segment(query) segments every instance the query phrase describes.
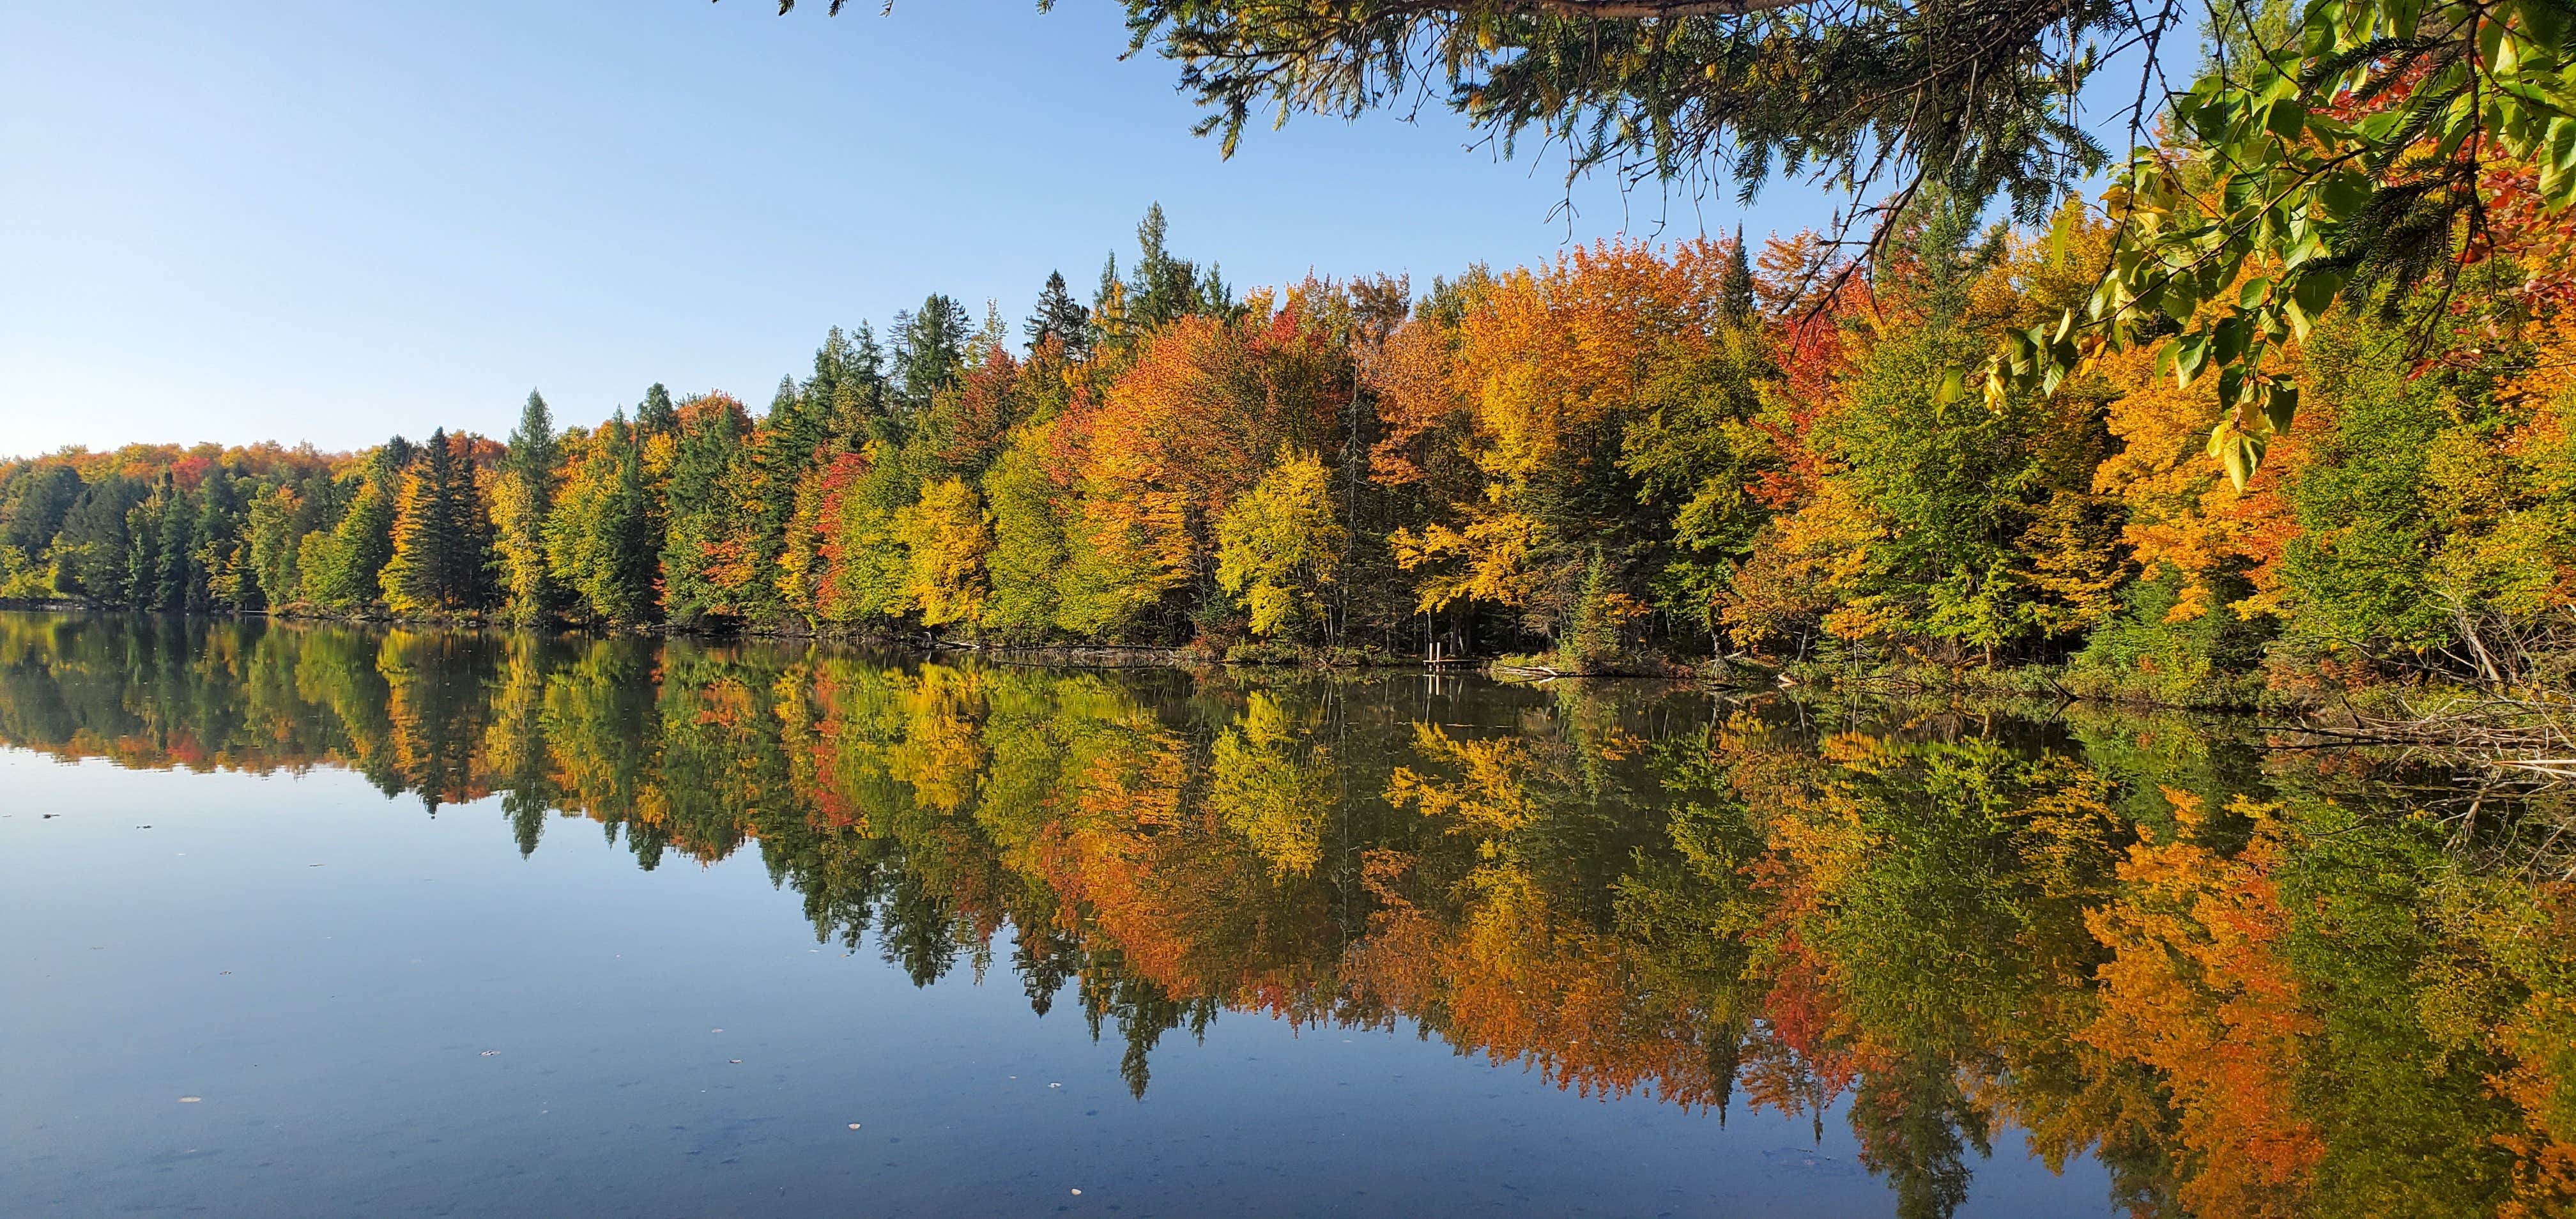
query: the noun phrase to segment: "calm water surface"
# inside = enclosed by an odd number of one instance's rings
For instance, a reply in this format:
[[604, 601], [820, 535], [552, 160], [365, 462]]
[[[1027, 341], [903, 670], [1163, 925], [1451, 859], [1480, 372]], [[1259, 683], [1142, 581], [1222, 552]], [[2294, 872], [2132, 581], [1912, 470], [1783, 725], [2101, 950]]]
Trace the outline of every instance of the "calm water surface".
[[2243, 729], [2179, 718], [1731, 700], [1663, 686], [1079, 672], [887, 660], [841, 651], [0, 614], [0, 1197], [10, 1215], [1540, 1215], [1991, 1216], [2557, 1213], [2576, 1174], [2568, 896], [2549, 865], [2558, 805], [2385, 759], [2265, 749]]

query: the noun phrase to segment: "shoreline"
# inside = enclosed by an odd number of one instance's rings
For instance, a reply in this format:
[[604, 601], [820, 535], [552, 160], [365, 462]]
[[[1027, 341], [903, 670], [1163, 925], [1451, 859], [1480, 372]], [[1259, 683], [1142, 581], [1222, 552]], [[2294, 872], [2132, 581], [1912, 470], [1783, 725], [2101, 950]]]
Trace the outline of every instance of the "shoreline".
[[1160, 668], [1187, 671], [1229, 668], [1340, 672], [1412, 670], [1519, 684], [1543, 684], [1559, 681], [1681, 681], [1739, 693], [1771, 691], [1893, 697], [1968, 695], [2035, 698], [2063, 703], [2227, 715], [2296, 714], [2323, 707], [2323, 699], [2245, 690], [2246, 675], [2231, 675], [2221, 682], [2234, 696], [2190, 701], [2162, 698], [2114, 674], [2072, 672], [2063, 664], [2022, 664], [1989, 669], [1891, 661], [1862, 666], [1770, 661], [1738, 655], [1684, 660], [1652, 649], [1622, 654], [1601, 669], [1568, 668], [1547, 655], [1505, 654], [1428, 660], [1374, 649], [1257, 643], [1237, 645], [1220, 654], [1201, 646], [1093, 643], [1015, 643], [955, 639], [873, 630], [844, 630], [790, 623], [747, 623], [719, 630], [669, 623], [613, 628], [554, 623], [518, 624], [469, 615], [452, 617], [330, 612], [300, 609], [203, 612], [120, 609], [76, 601], [0, 599], [0, 611], [188, 619], [250, 619], [395, 629], [542, 634], [570, 638], [648, 638], [726, 641], [815, 642], [910, 653], [925, 657], [967, 655], [995, 664], [1102, 669]]

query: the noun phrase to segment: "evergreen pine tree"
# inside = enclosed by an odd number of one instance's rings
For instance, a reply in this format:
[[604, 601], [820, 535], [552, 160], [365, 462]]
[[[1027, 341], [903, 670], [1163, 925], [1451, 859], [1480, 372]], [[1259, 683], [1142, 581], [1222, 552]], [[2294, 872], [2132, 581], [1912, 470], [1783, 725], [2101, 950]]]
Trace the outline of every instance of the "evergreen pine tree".
[[964, 357], [969, 368], [980, 367], [992, 352], [1004, 349], [1008, 339], [1008, 328], [999, 311], [998, 302], [988, 298], [985, 319], [965, 348]]
[[812, 416], [819, 446], [837, 446], [845, 442], [844, 422], [837, 413], [841, 382], [850, 375], [848, 368], [851, 357], [850, 339], [839, 326], [829, 328], [824, 344], [815, 353], [812, 373], [799, 389]]
[[31, 561], [39, 559], [63, 525], [65, 519], [85, 489], [79, 474], [69, 465], [49, 465], [33, 470], [9, 515], [5, 541]]
[[1237, 308], [1231, 288], [1224, 282], [1217, 266], [1212, 263], [1204, 276], [1200, 279], [1192, 311], [1201, 315], [1223, 319], [1233, 319]]
[[1159, 202], [1152, 204], [1138, 227], [1140, 258], [1134, 275], [1127, 285], [1127, 307], [1130, 323], [1148, 331], [1192, 312], [1200, 302], [1195, 265], [1170, 255], [1166, 245], [1167, 221]]
[[770, 450], [765, 456], [773, 471], [792, 485], [796, 473], [824, 443], [830, 399], [803, 393], [791, 377], [782, 377], [763, 425], [764, 440]]
[[965, 309], [951, 297], [934, 293], [927, 298], [919, 312], [897, 315], [898, 345], [893, 357], [893, 380], [905, 427], [927, 409], [933, 396], [952, 381], [969, 337], [971, 323]]
[[426, 442], [420, 464], [426, 493], [421, 506], [421, 528], [426, 539], [426, 604], [437, 609], [453, 606], [463, 537], [458, 525], [455, 502], [456, 464], [453, 443], [441, 428]]
[[511, 475], [534, 487], [544, 487], [551, 482], [560, 455], [558, 441], [549, 408], [539, 392], [532, 389], [525, 403], [519, 424], [510, 437], [504, 467]]
[[654, 517], [644, 479], [640, 438], [627, 427], [621, 413], [612, 423], [619, 461], [618, 480], [602, 529], [608, 538], [613, 569], [613, 601], [609, 618], [620, 625], [649, 621], [657, 616], [661, 603], [657, 586], [660, 567], [658, 538], [653, 534]]
[[679, 621], [694, 618], [725, 604], [724, 594], [707, 579], [706, 569], [710, 548], [727, 534], [734, 514], [722, 494], [740, 439], [739, 409], [729, 398], [698, 402], [683, 418], [665, 503], [667, 518], [660, 554], [664, 614]]
[[398, 614], [482, 609], [490, 540], [467, 435], [450, 436], [441, 428], [422, 447], [402, 481], [392, 528], [393, 554], [378, 581], [389, 604]]
[[1722, 306], [1729, 321], [1741, 325], [1753, 316], [1756, 302], [1755, 288], [1742, 226], [1739, 222], [1720, 285]]
[[496, 496], [494, 519], [507, 616], [522, 623], [534, 622], [560, 608], [561, 591], [545, 565], [544, 522], [552, 507], [560, 449], [550, 412], [539, 392], [530, 391], [518, 426], [510, 438], [502, 472], [507, 483]]
[[1089, 312], [1070, 296], [1067, 283], [1060, 271], [1051, 272], [1039, 295], [1033, 315], [1023, 324], [1029, 348], [1034, 353], [1050, 336], [1060, 340], [1069, 359], [1080, 360], [1086, 356], [1089, 345]]
[[56, 589], [109, 605], [128, 604], [129, 514], [142, 493], [134, 481], [112, 472], [80, 493], [55, 536], [51, 549]]
[[834, 384], [831, 411], [831, 434], [839, 448], [854, 451], [872, 439], [892, 442], [897, 438], [887, 416], [886, 354], [869, 323], [859, 324], [851, 347], [842, 360], [839, 377]]
[[449, 545], [442, 553], [444, 577], [449, 606], [463, 610], [482, 610], [490, 604], [493, 539], [490, 516], [474, 455], [474, 436], [460, 432], [448, 438], [449, 458], [448, 479], [441, 498], [443, 530]]
[[746, 617], [773, 617], [785, 609], [777, 582], [788, 523], [794, 512], [796, 485], [822, 445], [821, 412], [790, 378], [781, 377], [768, 412], [756, 430], [752, 442], [739, 453], [729, 477], [728, 503], [746, 506], [729, 532], [733, 544], [746, 556], [751, 577], [732, 594], [737, 607]]
[[199, 606], [192, 605], [198, 585], [192, 560], [197, 547], [196, 516], [187, 494], [172, 477], [165, 475], [163, 496], [160, 501], [160, 560], [154, 588], [153, 604], [155, 608], [182, 613]]
[[118, 600], [136, 609], [159, 609], [160, 582], [164, 559], [164, 506], [173, 486], [170, 477], [165, 471], [153, 484], [150, 493], [128, 511], [125, 534], [128, 542], [127, 556], [119, 586]]
[[1113, 252], [1105, 264], [1086, 328], [1086, 351], [1114, 356], [1124, 354], [1130, 334], [1127, 289], [1119, 277], [1116, 258]]
[[668, 389], [657, 381], [647, 389], [633, 424], [639, 439], [676, 432], [678, 428], [678, 413]]
[[391, 611], [405, 615], [431, 611], [441, 607], [441, 551], [444, 515], [439, 508], [439, 487], [446, 477], [446, 447], [443, 429], [434, 433], [421, 452], [403, 467], [398, 477], [391, 532], [392, 553], [378, 575], [379, 590]]
[[191, 611], [259, 609], [259, 587], [246, 570], [243, 531], [246, 510], [242, 489], [252, 481], [224, 467], [209, 472], [196, 497], [194, 532], [196, 544], [191, 561]]
[[1131, 314], [1140, 324], [1150, 327], [1179, 315], [1185, 306], [1175, 291], [1178, 267], [1167, 246], [1168, 227], [1165, 214], [1157, 202], [1150, 205], [1137, 230], [1139, 255], [1136, 266], [1127, 285]]

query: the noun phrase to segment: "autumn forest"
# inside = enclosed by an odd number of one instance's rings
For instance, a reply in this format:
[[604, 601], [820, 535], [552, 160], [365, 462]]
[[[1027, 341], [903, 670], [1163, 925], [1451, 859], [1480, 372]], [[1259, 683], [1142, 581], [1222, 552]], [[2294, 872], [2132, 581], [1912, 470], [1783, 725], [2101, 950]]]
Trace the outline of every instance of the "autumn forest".
[[1508, 272], [1479, 267], [1422, 286], [1384, 277], [1242, 291], [1168, 248], [1159, 207], [1083, 301], [1054, 276], [1021, 322], [935, 294], [885, 327], [835, 330], [757, 412], [726, 393], [646, 389], [631, 411], [564, 428], [536, 392], [506, 440], [446, 429], [345, 455], [274, 445], [69, 451], [0, 466], [0, 596], [134, 609], [886, 637], [982, 644], [1138, 643], [1242, 660], [1524, 653], [1565, 672], [1665, 671], [1696, 658], [1844, 668], [2047, 666], [2067, 688], [2161, 702], [2242, 705], [2384, 679], [2522, 681], [2558, 663], [2576, 550], [2576, 441], [2564, 413], [2575, 340], [2548, 280], [2502, 279], [2474, 311], [2434, 298], [2336, 310], [2276, 360], [2305, 394], [2297, 420], [2241, 487], [2204, 442], [2221, 409], [2208, 376], [2184, 389], [2144, 351], [2106, 354], [2056, 391], [1960, 396], [1950, 385], [2006, 335], [2090, 292], [2112, 230], [2073, 203], [2040, 229], [1992, 226], [1939, 201], [1921, 204], [1869, 275], [1849, 274], [1818, 236], [1598, 245]]

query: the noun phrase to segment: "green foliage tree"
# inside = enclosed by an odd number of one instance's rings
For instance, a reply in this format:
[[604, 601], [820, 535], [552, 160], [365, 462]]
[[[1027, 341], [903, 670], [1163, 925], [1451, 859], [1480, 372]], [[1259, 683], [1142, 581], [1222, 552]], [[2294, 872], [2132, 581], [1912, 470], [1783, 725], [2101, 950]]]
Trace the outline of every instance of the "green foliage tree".
[[1057, 581], [1068, 559], [1062, 514], [1071, 504], [1071, 497], [1049, 475], [1035, 435], [1026, 434], [1005, 450], [982, 482], [992, 522], [993, 547], [986, 560], [990, 591], [983, 622], [1003, 634], [1026, 639], [1053, 630], [1057, 620]]

